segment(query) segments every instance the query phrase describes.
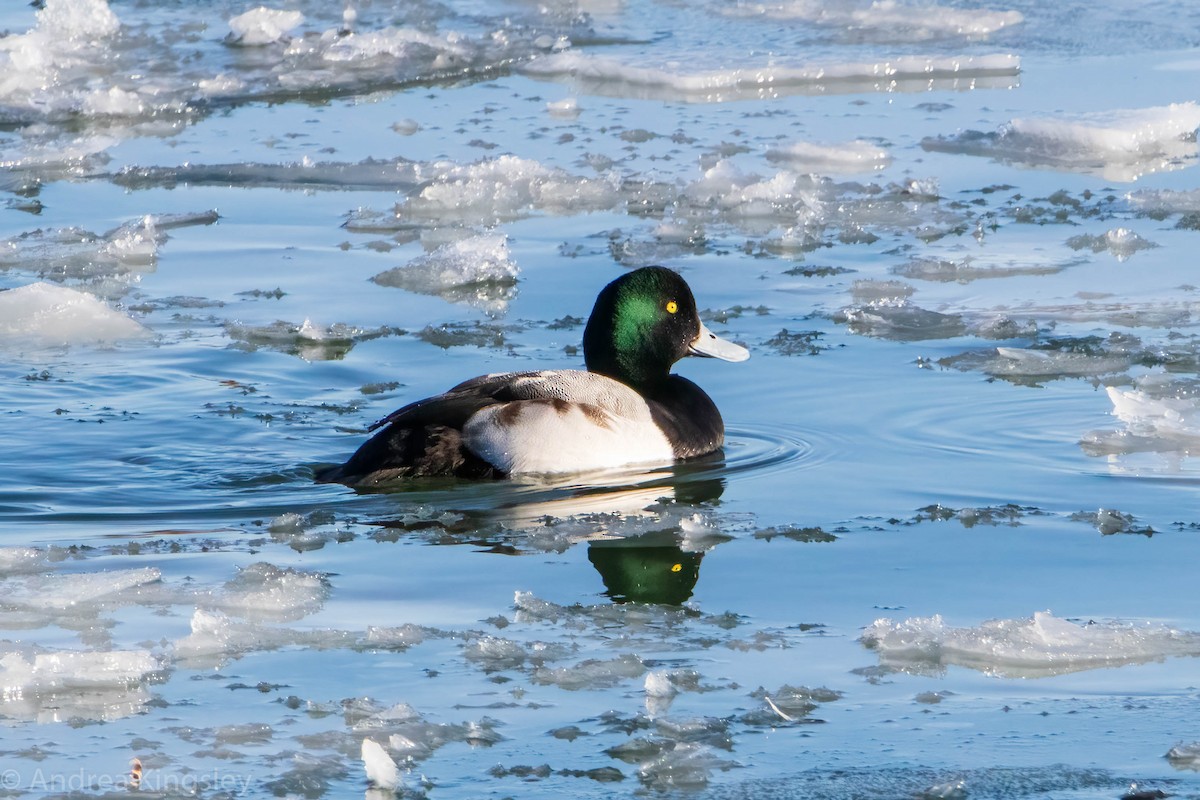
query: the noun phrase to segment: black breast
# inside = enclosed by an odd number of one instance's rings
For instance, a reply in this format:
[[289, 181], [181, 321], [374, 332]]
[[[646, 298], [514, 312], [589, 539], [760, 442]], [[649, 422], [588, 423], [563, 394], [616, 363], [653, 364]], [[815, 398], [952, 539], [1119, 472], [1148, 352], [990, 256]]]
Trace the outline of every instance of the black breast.
[[672, 446], [677, 459], [692, 458], [710, 453], [722, 447], [724, 440], [724, 425], [716, 405], [702, 389], [692, 382], [677, 375], [672, 375], [655, 391], [647, 393], [646, 397], [653, 420], [667, 437]]

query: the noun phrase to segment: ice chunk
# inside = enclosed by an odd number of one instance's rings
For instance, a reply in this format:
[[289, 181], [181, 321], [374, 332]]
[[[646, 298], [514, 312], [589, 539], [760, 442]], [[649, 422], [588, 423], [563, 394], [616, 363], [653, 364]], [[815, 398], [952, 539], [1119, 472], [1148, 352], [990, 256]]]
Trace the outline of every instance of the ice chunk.
[[361, 756], [363, 761], [367, 779], [375, 788], [386, 790], [394, 790], [400, 787], [401, 783], [400, 771], [395, 762], [382, 746], [370, 739], [364, 738], [361, 747]]
[[671, 682], [668, 673], [664, 671], [647, 672], [645, 679], [645, 701], [646, 713], [652, 718], [666, 713], [678, 691]]
[[645, 692], [648, 697], [672, 697], [676, 695], [678, 691], [671, 680], [670, 672], [666, 671], [652, 671], [646, 673], [645, 680]]
[[16, 89], [37, 88], [37, 81], [53, 74], [54, 68], [68, 65], [70, 56], [83, 47], [117, 32], [121, 24], [105, 0], [46, 0], [44, 7], [37, 14], [37, 25], [27, 33], [0, 38], [0, 50], [10, 66], [2, 72], [4, 78], [0, 82], [0, 96], [11, 95]]
[[271, 44], [284, 38], [293, 30], [303, 24], [305, 18], [302, 12], [270, 9], [261, 6], [229, 19], [232, 40], [242, 45], [251, 46]]
[[981, 279], [1048, 275], [1057, 273], [1069, 267], [1082, 263], [1078, 260], [1063, 262], [1035, 262], [1029, 263], [1013, 262], [991, 265], [977, 264], [975, 259], [968, 257], [958, 261], [924, 258], [914, 259], [893, 269], [896, 274], [913, 279], [942, 282], [953, 282], [966, 283]]
[[385, 271], [371, 278], [375, 283], [423, 294], [437, 295], [451, 302], [459, 302], [479, 308], [494, 316], [502, 314], [515, 294], [514, 286], [520, 270], [511, 259], [505, 235], [484, 234], [441, 245], [432, 252], [414, 259], [404, 266]]
[[581, 111], [577, 99], [573, 98], [564, 98], [564, 99], [547, 103], [547, 110], [552, 116], [571, 119], [578, 117]]
[[40, 571], [47, 565], [47, 556], [44, 551], [32, 548], [22, 547], [5, 547], [0, 549], [0, 575], [7, 576]]
[[236, 745], [255, 744], [268, 742], [272, 739], [274, 732], [270, 725], [263, 723], [255, 723], [251, 722], [220, 726], [213, 731], [214, 743], [218, 745]]
[[657, 790], [702, 788], [707, 785], [713, 769], [725, 769], [735, 765], [730, 760], [721, 758], [711, 746], [697, 742], [677, 742], [640, 766], [637, 774], [643, 783]]
[[473, 662], [480, 664], [487, 671], [511, 669], [522, 665], [527, 659], [529, 654], [525, 646], [517, 642], [504, 638], [489, 635], [480, 637], [466, 646], [463, 653], [464, 657]]
[[752, 697], [761, 699], [767, 708], [760, 712], [751, 712], [742, 719], [748, 723], [777, 725], [780, 720], [794, 722], [808, 716], [822, 703], [834, 702], [842, 697], [841, 693], [825, 688], [795, 687], [785, 683], [772, 693], [760, 688], [751, 693]]
[[784, 164], [795, 170], [825, 174], [850, 174], [882, 170], [890, 164], [892, 159], [887, 151], [866, 141], [856, 140], [838, 145], [821, 145], [803, 142], [767, 149], [766, 158], [771, 161]]
[[403, 650], [423, 642], [427, 636], [434, 632], [412, 623], [399, 626], [369, 626], [366, 635], [366, 643], [371, 647]]
[[622, 681], [641, 676], [645, 671], [645, 666], [637, 656], [630, 654], [623, 654], [611, 659], [588, 659], [572, 667], [554, 668], [539, 668], [532, 674], [532, 679], [535, 683], [556, 685], [563, 689], [574, 690], [589, 688], [604, 688], [613, 686]]
[[1200, 742], [1178, 744], [1170, 749], [1165, 757], [1177, 769], [1186, 769], [1200, 772]]
[[1129, 355], [1118, 352], [1105, 353], [1073, 352], [1061, 350], [1027, 349], [1008, 347], [997, 347], [995, 351], [998, 358], [987, 363], [983, 368], [988, 373], [998, 377], [1026, 376], [1031, 377], [1097, 376], [1123, 371], [1129, 367], [1132, 360]]
[[214, 593], [208, 603], [209, 607], [252, 620], [295, 620], [314, 612], [322, 606], [330, 591], [328, 583], [323, 574], [288, 568], [282, 568], [261, 561], [242, 569], [236, 577], [225, 583], [220, 592]]
[[966, 324], [960, 314], [950, 314], [924, 309], [903, 299], [897, 300], [882, 300], [842, 309], [834, 315], [834, 320], [847, 325], [852, 332], [899, 341], [920, 341], [934, 339], [952, 338], [963, 335], [966, 331]]
[[[456, 65], [464, 65], [478, 52], [478, 46], [466, 37], [453, 32], [441, 35], [406, 27], [400, 27], [359, 33], [353, 32], [333, 40], [323, 41], [318, 45], [321, 58], [328, 62], [358, 62], [382, 58], [427, 61], [429, 69], [441, 70]], [[306, 52], [313, 46], [306, 42], [299, 44], [291, 50], [292, 54]]]
[[1195, 162], [1198, 154], [1196, 131], [1200, 124], [1200, 103], [1186, 102], [1167, 106], [1100, 112], [1060, 118], [1017, 118], [993, 134], [969, 131], [949, 137], [927, 138], [921, 143], [925, 149], [988, 156], [1001, 160], [1099, 174], [1110, 180], [1133, 181], [1145, 173], [1178, 169]]
[[1081, 443], [1086, 452], [1095, 455], [1142, 450], [1162, 452], [1188, 451], [1200, 445], [1200, 396], [1188, 385], [1179, 386], [1168, 380], [1155, 380], [1156, 376], [1139, 378], [1137, 389], [1105, 388], [1113, 407], [1113, 413], [1125, 426], [1123, 430], [1113, 432], [1095, 431], [1088, 434]]
[[39, 282], [18, 288], [0, 292], [0, 345], [28, 344], [46, 346], [98, 344], [145, 337], [150, 334], [141, 324], [90, 295], [64, 287]]
[[[116, 297], [128, 291], [132, 273], [146, 271], [154, 268], [159, 249], [168, 236], [159, 229], [157, 216], [147, 215], [99, 235], [77, 228], [67, 228], [38, 230], [11, 237], [0, 242], [0, 268], [36, 274], [40, 278], [61, 282], [81, 283], [94, 292], [105, 292], [106, 296]], [[174, 215], [165, 218], [170, 226], [192, 224], [197, 215]]]
[[1024, 18], [1020, 12], [983, 9], [962, 9], [937, 5], [901, 3], [894, 0], [873, 0], [869, 5], [859, 2], [833, 4], [815, 3], [810, 0], [789, 0], [775, 3], [741, 3], [722, 6], [722, 13], [732, 16], [759, 16], [779, 20], [797, 20], [832, 29], [857, 42], [864, 37], [875, 42], [914, 42], [953, 37], [973, 39], [984, 37], [1023, 22]]
[[937, 784], [931, 786], [921, 793], [921, 800], [965, 800], [970, 796], [967, 789], [966, 780], [961, 779]]
[[567, 213], [609, 209], [617, 205], [621, 198], [615, 181], [605, 178], [585, 178], [572, 175], [561, 169], [548, 167], [535, 160], [504, 156], [466, 166], [442, 161], [426, 168], [434, 177], [426, 187], [396, 208], [397, 219], [434, 220], [440, 221], [457, 220], [464, 223], [491, 224], [497, 221], [522, 218], [536, 211]]
[[291, 188], [348, 190], [363, 189], [415, 190], [423, 179], [418, 174], [420, 166], [408, 159], [369, 159], [358, 162], [329, 162], [308, 160], [292, 163], [275, 164], [248, 162], [220, 164], [188, 164], [172, 167], [126, 167], [110, 177], [114, 183], [129, 188], [173, 187], [181, 183], [226, 186], [232, 185]]
[[1147, 189], [1130, 193], [1127, 197], [1133, 208], [1144, 213], [1151, 214], [1191, 213], [1200, 212], [1200, 189], [1194, 190], [1171, 190], [1165, 189], [1151, 190]]
[[420, 123], [410, 118], [405, 118], [391, 125], [392, 130], [401, 135], [408, 136], [412, 135], [421, 130]]
[[318, 648], [348, 645], [355, 640], [344, 632], [331, 630], [299, 631], [252, 622], [239, 622], [218, 611], [196, 609], [191, 620], [191, 632], [174, 643], [174, 654], [177, 659], [195, 665], [212, 665], [251, 652], [275, 649], [291, 645], [305, 645]]
[[78, 652], [60, 651], [29, 654], [10, 652], [0, 658], [0, 692], [6, 699], [17, 698], [26, 693], [36, 694], [85, 689], [120, 688], [135, 685], [160, 668], [158, 660], [149, 653], [136, 651]]
[[943, 57], [901, 56], [887, 61], [798, 66], [773, 65], [687, 73], [674, 71], [657, 66], [636, 66], [613, 58], [574, 51], [567, 51], [536, 58], [524, 65], [523, 70], [532, 77], [547, 79], [570, 79], [579, 86], [598, 93], [654, 99], [696, 102], [723, 102], [754, 98], [769, 98], [798, 93], [815, 93], [912, 90], [927, 91], [932, 88], [978, 88], [990, 78], [998, 79], [997, 85], [1010, 85], [1020, 70], [1019, 59], [1013, 55], [1002, 54], [983, 56]]
[[1067, 240], [1067, 245], [1076, 250], [1082, 250], [1086, 249], [1095, 252], [1107, 251], [1119, 261], [1124, 261], [1140, 250], [1158, 247], [1155, 243], [1145, 239], [1127, 228], [1120, 227], [1112, 229], [1101, 235], [1081, 235], [1072, 237]]
[[1081, 624], [1055, 617], [1049, 612], [1036, 612], [1031, 618], [989, 620], [974, 628], [956, 628], [946, 625], [942, 617], [912, 618], [899, 622], [881, 618], [866, 629], [860, 641], [877, 652], [886, 665], [920, 672], [949, 665], [969, 667], [991, 675], [1011, 677], [1042, 677], [1091, 669], [1154, 661], [1171, 656], [1200, 656], [1200, 634], [1147, 623], [1092, 622]]
[[307, 318], [300, 324], [280, 320], [266, 325], [249, 325], [229, 320], [224, 325], [226, 333], [242, 347], [249, 350], [264, 347], [297, 356], [307, 361], [320, 361], [341, 359], [358, 343], [402, 332], [394, 328], [363, 329], [340, 323], [328, 325], [318, 324]]
[[95, 603], [126, 591], [160, 580], [161, 574], [157, 568], [147, 567], [135, 569], [86, 573], [60, 573], [36, 579], [31, 589], [38, 606], [61, 610]]

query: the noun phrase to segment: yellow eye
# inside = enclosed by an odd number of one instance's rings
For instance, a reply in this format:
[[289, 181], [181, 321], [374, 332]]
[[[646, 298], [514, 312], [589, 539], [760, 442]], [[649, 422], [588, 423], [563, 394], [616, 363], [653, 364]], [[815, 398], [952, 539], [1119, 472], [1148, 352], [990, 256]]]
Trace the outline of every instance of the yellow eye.
[[[670, 569], [674, 573], [679, 573], [682, 569], [682, 564], [678, 563], [672, 565]], [[674, 306], [674, 303], [669, 304]]]
[[675, 314], [678, 309], [678, 305], [676, 301], [672, 300], [666, 303], [665, 308], [667, 312], [671, 314]]

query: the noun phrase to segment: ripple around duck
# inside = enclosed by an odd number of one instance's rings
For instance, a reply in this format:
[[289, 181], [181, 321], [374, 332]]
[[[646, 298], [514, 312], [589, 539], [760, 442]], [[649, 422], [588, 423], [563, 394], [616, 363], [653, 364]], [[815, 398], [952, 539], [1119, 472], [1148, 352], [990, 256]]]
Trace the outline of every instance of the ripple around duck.
[[731, 482], [793, 470], [814, 469], [835, 456], [839, 446], [826, 435], [807, 431], [782, 431], [764, 426], [737, 426], [728, 431], [724, 452], [658, 468], [615, 470], [582, 475], [534, 477], [492, 482], [443, 481], [405, 483], [395, 491], [368, 496], [350, 495], [344, 501], [366, 515], [406, 513], [430, 508], [449, 510], [508, 525], [527, 525], [542, 521], [594, 514], [640, 515], [663, 503], [693, 506], [718, 501]]
[[[835, 456], [838, 446], [823, 434], [755, 426], [736, 426], [728, 432], [725, 452], [656, 469], [633, 469], [583, 475], [478, 482], [455, 480], [415, 481], [397, 485], [393, 492], [358, 494], [342, 487], [312, 484], [310, 470], [302, 465], [284, 469], [267, 463], [242, 464], [232, 471], [204, 460], [192, 465], [190, 482], [160, 475], [157, 459], [142, 459], [135, 467], [141, 480], [127, 480], [118, 489], [101, 483], [73, 486], [70, 492], [24, 488], [0, 489], [0, 517], [14, 523], [35, 524], [48, 541], [63, 536], [143, 536], [174, 532], [227, 532], [288, 513], [305, 514], [322, 509], [341, 517], [390, 518], [422, 508], [421, 515], [450, 511], [477, 514], [509, 524], [526, 524], [540, 517], [562, 518], [584, 514], [636, 514], [661, 501], [695, 505], [718, 500], [730, 482], [792, 470], [814, 469]], [[213, 466], [214, 472], [205, 476], [203, 466]]]

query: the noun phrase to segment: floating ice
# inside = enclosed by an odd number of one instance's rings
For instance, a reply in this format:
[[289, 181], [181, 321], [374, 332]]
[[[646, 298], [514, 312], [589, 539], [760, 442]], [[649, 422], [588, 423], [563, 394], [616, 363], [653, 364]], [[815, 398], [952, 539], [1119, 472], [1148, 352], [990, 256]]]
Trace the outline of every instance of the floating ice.
[[1148, 623], [1090, 622], [1083, 625], [1058, 618], [1047, 612], [1036, 612], [1031, 618], [990, 620], [974, 628], [955, 628], [947, 626], [940, 615], [897, 622], [881, 618], [868, 627], [862, 637], [863, 644], [875, 650], [884, 665], [920, 672], [956, 665], [1003, 677], [1042, 677], [1093, 669], [1156, 661], [1172, 656], [1200, 656], [1200, 634]]
[[1094, 376], [1121, 372], [1131, 365], [1131, 357], [1122, 353], [1093, 353], [1001, 347], [995, 349], [998, 358], [983, 367], [984, 371], [999, 377], [1015, 376], [1062, 377], [1069, 376]]
[[103, 687], [122, 687], [134, 684], [160, 668], [159, 661], [149, 653], [137, 651], [79, 652], [60, 651], [36, 653], [32, 656], [10, 651], [0, 659], [0, 685], [5, 696], [19, 695], [25, 692], [41, 693], [62, 690]]
[[264, 723], [249, 722], [220, 726], [213, 731], [213, 740], [216, 745], [237, 745], [252, 744], [268, 742], [273, 738], [274, 732], [270, 725]]
[[32, 548], [22, 547], [5, 547], [0, 549], [0, 575], [8, 576], [40, 571], [48, 565], [47, 555], [44, 551]]
[[926, 138], [921, 145], [928, 150], [988, 156], [1001, 160], [1031, 165], [1045, 165], [1064, 170], [1097, 173], [1110, 180], [1133, 181], [1145, 173], [1178, 169], [1195, 164], [1199, 150], [1195, 133], [1200, 124], [1200, 103], [1186, 102], [1166, 106], [1126, 110], [1117, 110], [1059, 118], [1016, 118], [998, 131], [991, 133], [969, 131], [948, 137]]
[[286, 189], [327, 189], [340, 190], [386, 189], [403, 192], [415, 190], [426, 178], [421, 172], [421, 164], [403, 158], [385, 159], [368, 159], [357, 162], [330, 162], [306, 160], [298, 162], [278, 164], [247, 162], [223, 164], [187, 164], [169, 167], [126, 167], [109, 177], [115, 184], [132, 189], [163, 187], [171, 188], [182, 183], [197, 185], [276, 187]]
[[463, 166], [450, 162], [436, 162], [424, 170], [432, 175], [432, 180], [420, 193], [396, 207], [396, 217], [401, 220], [458, 220], [464, 223], [491, 224], [497, 221], [521, 218], [535, 211], [555, 213], [572, 213], [613, 208], [621, 199], [614, 179], [577, 177], [560, 169], [548, 167], [536, 161], [511, 155]]
[[69, 288], [43, 283], [36, 283], [0, 292], [0, 344], [15, 345], [56, 346], [97, 344], [144, 337], [150, 333], [136, 321], [92, 296]]
[[127, 293], [136, 274], [154, 270], [159, 249], [168, 238], [166, 230], [186, 226], [211, 224], [219, 218], [215, 211], [142, 216], [99, 234], [76, 228], [39, 229], [0, 240], [0, 269], [36, 275], [40, 279], [87, 287], [91, 292], [114, 299]]
[[270, 650], [291, 645], [305, 645], [318, 648], [343, 645], [354, 640], [343, 632], [327, 630], [306, 632], [252, 622], [239, 622], [220, 612], [197, 609], [191, 619], [191, 633], [174, 642], [173, 652], [175, 657], [185, 663], [197, 666], [215, 665], [251, 652]]
[[771, 161], [786, 164], [792, 169], [823, 174], [849, 174], [879, 171], [890, 165], [892, 159], [887, 151], [866, 141], [855, 140], [839, 145], [821, 145], [803, 142], [767, 149], [766, 158]]
[[961, 315], [943, 313], [925, 309], [911, 303], [906, 299], [895, 300], [886, 299], [842, 309], [834, 317], [835, 321], [846, 324], [852, 332], [900, 341], [918, 341], [959, 337], [966, 331], [966, 325]]
[[1106, 387], [1107, 394], [1113, 405], [1113, 414], [1125, 427], [1116, 431], [1094, 431], [1087, 434], [1080, 444], [1091, 455], [1141, 451], [1170, 452], [1186, 452], [1200, 446], [1200, 395], [1191, 384], [1178, 384], [1162, 375], [1140, 376], [1134, 389]]
[[558, 643], [535, 641], [524, 643], [490, 635], [483, 635], [471, 639], [463, 649], [463, 654], [466, 659], [488, 672], [520, 668], [527, 665], [535, 669], [539, 668], [549, 662], [561, 660], [569, 656], [572, 652], [570, 648]]
[[637, 656], [630, 654], [623, 654], [611, 659], [589, 659], [571, 667], [553, 668], [539, 668], [532, 674], [532, 681], [541, 684], [552, 684], [568, 690], [603, 688], [611, 687], [624, 680], [640, 677], [645, 671], [645, 665]]
[[564, 98], [564, 99], [547, 103], [547, 110], [552, 116], [573, 119], [579, 115], [581, 111], [577, 99], [573, 98]]
[[713, 747], [699, 742], [676, 742], [639, 766], [638, 773], [639, 779], [647, 785], [660, 790], [701, 788], [708, 784], [713, 769], [726, 769], [735, 765], [731, 760], [721, 757]]
[[266, 45], [279, 41], [296, 28], [303, 24], [305, 19], [301, 12], [270, 9], [261, 6], [229, 19], [229, 25], [233, 42], [248, 46]]
[[59, 115], [78, 108], [93, 91], [82, 87], [57, 94], [53, 91], [78, 74], [77, 68], [93, 56], [104, 51], [103, 41], [119, 30], [120, 22], [104, 0], [46, 0], [45, 6], [37, 13], [37, 25], [28, 32], [0, 38], [0, 104], [8, 108], [36, 110], [43, 114]]
[[770, 19], [802, 21], [839, 31], [856, 42], [865, 37], [874, 42], [911, 42], [953, 37], [984, 38], [1005, 28], [1020, 24], [1025, 19], [1019, 11], [997, 11], [985, 9], [963, 9], [923, 4], [902, 4], [893, 0], [875, 0], [868, 5], [862, 2], [833, 4], [815, 3], [810, 0], [789, 0], [781, 3], [740, 3], [722, 7], [721, 13], [731, 16], [762, 16]]
[[327, 580], [322, 574], [289, 568], [282, 568], [261, 561], [241, 569], [237, 576], [225, 583], [220, 590], [200, 599], [207, 607], [252, 620], [292, 620], [299, 619], [319, 609], [327, 598], [330, 590]]
[[395, 762], [382, 746], [370, 739], [362, 739], [361, 754], [367, 779], [375, 788], [386, 790], [394, 790], [400, 787], [401, 781], [399, 769]]
[[1080, 261], [1041, 263], [1030, 263], [978, 264], [975, 258], [967, 257], [957, 261], [925, 258], [914, 259], [893, 269], [894, 273], [907, 278], [930, 281], [967, 283], [975, 280], [1024, 276], [1034, 276], [1055, 274], [1071, 266], [1078, 265]]
[[742, 721], [748, 724], [775, 727], [781, 722], [797, 722], [807, 717], [822, 704], [836, 701], [843, 696], [840, 692], [824, 688], [795, 687], [785, 683], [772, 693], [760, 688], [751, 693], [752, 697], [762, 700], [766, 707], [743, 715]]
[[723, 160], [706, 170], [700, 179], [685, 188], [683, 195], [690, 203], [716, 207], [729, 216], [739, 218], [787, 218], [794, 223], [816, 223], [820, 218], [821, 203], [816, 186], [802, 180], [793, 172], [783, 171], [768, 179], [752, 174], [743, 174], [731, 161]]
[[459, 302], [479, 308], [493, 316], [502, 315], [515, 294], [514, 284], [520, 271], [511, 259], [506, 235], [485, 234], [471, 237], [440, 246], [432, 252], [414, 259], [404, 266], [385, 271], [371, 278], [375, 283], [419, 293], [436, 295], [451, 302]]
[[321, 58], [330, 62], [366, 62], [384, 57], [400, 60], [414, 60], [423, 64], [425, 68], [438, 71], [466, 65], [479, 47], [465, 36], [453, 32], [442, 35], [432, 34], [412, 28], [393, 28], [382, 30], [351, 34], [333, 39], [323, 38], [319, 43], [299, 42], [291, 49], [291, 53], [318, 52]]
[[366, 635], [366, 644], [372, 647], [396, 650], [403, 650], [423, 642], [430, 634], [435, 632], [418, 625], [406, 624], [398, 626], [369, 626]]
[[[26, 589], [26, 604], [57, 610], [61, 610], [94, 604], [135, 588], [161, 580], [161, 572], [156, 568], [147, 567], [136, 569], [82, 573], [56, 573], [32, 579]], [[5, 597], [10, 603], [17, 598]]]
[[241, 347], [249, 350], [264, 347], [297, 356], [307, 361], [321, 361], [342, 359], [357, 343], [403, 332], [395, 328], [385, 327], [369, 330], [338, 323], [326, 326], [317, 324], [306, 318], [303, 323], [297, 324], [280, 320], [266, 325], [248, 325], [233, 321], [227, 321], [224, 326], [226, 334]]
[[1087, 522], [1095, 527], [1102, 535], [1127, 534], [1153, 535], [1153, 529], [1147, 526], [1137, 524], [1137, 519], [1133, 515], [1114, 509], [1100, 508], [1092, 512], [1076, 512], [1070, 516], [1070, 520]]
[[[816, 175], [784, 170], [768, 176], [743, 171], [729, 158], [707, 163], [698, 177], [683, 185], [646, 180], [630, 180], [607, 168], [597, 177], [584, 177], [528, 159], [504, 156], [471, 164], [450, 162], [408, 163], [402, 168], [412, 188], [406, 199], [387, 212], [364, 208], [351, 213], [344, 227], [358, 233], [405, 232], [406, 236], [432, 222], [480, 228], [537, 214], [563, 215], [622, 209], [657, 216], [670, 214], [655, 232], [653, 242], [631, 240], [609, 247], [617, 259], [630, 266], [705, 251], [708, 246], [704, 227], [721, 222], [762, 236], [774, 232], [781, 237], [769, 244], [775, 250], [807, 250], [822, 246], [825, 229], [839, 229], [842, 241], [873, 240], [869, 228], [908, 231], [915, 229], [927, 241], [961, 229], [966, 222], [963, 214], [938, 204], [936, 182], [911, 180], [886, 186], [834, 182]], [[324, 169], [344, 168], [358, 170], [356, 165], [324, 165]], [[304, 177], [297, 173], [291, 177], [299, 187]], [[211, 178], [220, 181], [224, 167]]]
[[1081, 235], [1072, 237], [1067, 240], [1067, 245], [1076, 250], [1082, 250], [1086, 249], [1095, 252], [1107, 251], [1119, 261], [1125, 261], [1138, 251], [1159, 246], [1145, 239], [1127, 228], [1120, 227], [1112, 229], [1101, 235]]
[[1200, 212], [1200, 189], [1194, 190], [1168, 190], [1164, 189], [1152, 190], [1147, 189], [1130, 193], [1127, 197], [1131, 205], [1134, 209], [1147, 214], [1162, 214]]
[[997, 86], [1011, 85], [1020, 70], [1019, 59], [1013, 55], [945, 57], [902, 56], [886, 61], [788, 67], [780, 65], [683, 73], [655, 66], [636, 66], [612, 58], [571, 51], [537, 57], [522, 68], [531, 77], [547, 79], [569, 79], [581, 88], [598, 93], [653, 99], [695, 102], [724, 102], [744, 99], [777, 97], [789, 94], [876, 91], [926, 91], [932, 88], [976, 88], [992, 78]]
[[1185, 769], [1195, 771], [1200, 771], [1200, 742], [1192, 742], [1190, 743], [1182, 743], [1171, 748], [1164, 757], [1177, 769]]
[[658, 697], [663, 698], [675, 696], [678, 691], [671, 680], [670, 672], [664, 671], [652, 671], [646, 673], [645, 682], [645, 691], [648, 697]]

